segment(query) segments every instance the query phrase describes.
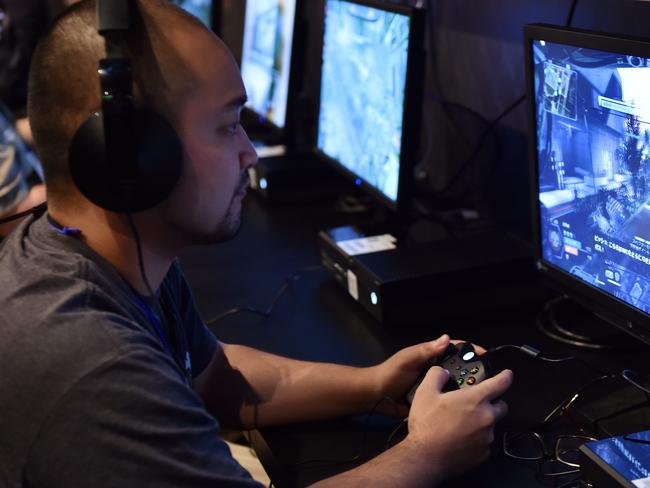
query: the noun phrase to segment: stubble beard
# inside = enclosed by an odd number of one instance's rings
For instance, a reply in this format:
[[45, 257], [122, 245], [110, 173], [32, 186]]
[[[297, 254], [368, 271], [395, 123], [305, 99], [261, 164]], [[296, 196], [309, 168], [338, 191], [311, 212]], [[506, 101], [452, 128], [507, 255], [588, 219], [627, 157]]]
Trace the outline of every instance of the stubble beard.
[[216, 226], [205, 233], [198, 232], [185, 228], [179, 226], [175, 226], [180, 234], [185, 236], [185, 241], [191, 245], [210, 245], [225, 242], [234, 239], [239, 233], [242, 226], [241, 207], [241, 203], [236, 200], [242, 198], [237, 195], [248, 186], [250, 181], [248, 176], [245, 172], [241, 178], [239, 184], [233, 193], [227, 210], [224, 216]]

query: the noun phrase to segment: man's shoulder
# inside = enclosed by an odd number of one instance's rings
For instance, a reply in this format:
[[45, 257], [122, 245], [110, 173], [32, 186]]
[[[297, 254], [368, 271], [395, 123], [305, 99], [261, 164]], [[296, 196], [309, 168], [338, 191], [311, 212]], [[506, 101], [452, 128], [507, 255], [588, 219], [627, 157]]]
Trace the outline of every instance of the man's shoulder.
[[129, 299], [128, 287], [89, 256], [64, 246], [58, 247], [51, 240], [34, 237], [33, 225], [23, 225], [16, 230], [0, 253], [0, 333], [4, 339], [0, 343], [0, 375], [10, 371], [18, 373], [10, 376], [31, 380], [37, 384], [46, 377], [50, 387], [59, 384], [63, 388], [69, 382], [119, 353], [122, 348], [140, 344], [148, 344], [153, 339], [137, 316], [137, 309]]

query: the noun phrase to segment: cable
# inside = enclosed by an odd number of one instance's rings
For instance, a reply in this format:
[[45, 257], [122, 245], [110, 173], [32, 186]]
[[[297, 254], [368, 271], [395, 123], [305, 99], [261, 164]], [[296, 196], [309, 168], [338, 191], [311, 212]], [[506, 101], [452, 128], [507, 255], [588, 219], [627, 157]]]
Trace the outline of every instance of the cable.
[[[329, 460], [325, 459], [310, 459], [297, 462], [291, 465], [294, 468], [300, 467], [306, 464], [341, 464], [354, 462], [360, 459], [364, 452], [366, 446], [369, 423], [373, 415], [377, 413], [377, 409], [384, 401], [388, 401], [397, 407], [398, 403], [391, 397], [385, 396], [376, 402], [368, 414], [364, 423], [363, 437], [359, 448], [359, 452], [350, 458], [336, 460], [336, 459]], [[397, 427], [401, 427], [403, 423], [406, 419], [402, 419]]]
[[323, 265], [312, 265], [298, 270], [289, 275], [274, 296], [270, 303], [263, 311], [253, 307], [246, 306], [229, 309], [206, 321], [206, 325], [210, 326], [219, 321], [229, 316], [241, 313], [249, 313], [261, 316], [265, 318], [269, 318], [274, 310], [276, 304], [292, 283], [302, 278], [303, 274], [317, 271], [323, 269]]
[[4, 218], [0, 219], [0, 225], [14, 221], [20, 219], [29, 215], [36, 214], [47, 210], [47, 201], [33, 207], [32, 208]]
[[140, 237], [135, 224], [132, 218], [132, 214], [127, 213], [126, 216], [132, 232], [135, 241], [138, 260], [139, 270], [141, 276], [149, 294], [152, 298], [155, 295], [148, 279], [146, 273], [141, 244]]
[[406, 417], [393, 429], [387, 439], [385, 446], [385, 450], [389, 449], [391, 447], [392, 441], [393, 439], [402, 428], [406, 425], [408, 421], [408, 417]]
[[[489, 124], [480, 136], [478, 141], [469, 156], [461, 165], [458, 170], [443, 188], [436, 193], [445, 193], [455, 186], [467, 169], [478, 155], [484, 144], [488, 135], [493, 132], [497, 124], [506, 116], [526, 100], [526, 94], [523, 94], [514, 101]], [[570, 27], [573, 21], [574, 14], [579, 0], [572, 0], [565, 22], [565, 27]]]
[[521, 346], [510, 344], [497, 346], [488, 350], [486, 354], [490, 354], [504, 350], [511, 349], [521, 352], [533, 358], [544, 362], [553, 363], [560, 363], [572, 361], [578, 362], [588, 369], [596, 372], [601, 375], [606, 375], [606, 373], [595, 368], [590, 364], [578, 357], [572, 356], [557, 358], [553, 358], [541, 355], [541, 351], [531, 346], [525, 344]]
[[572, 2], [568, 13], [566, 18], [565, 25], [566, 27], [570, 27], [572, 24], [575, 11], [577, 6], [578, 0], [572, 0]]
[[[624, 369], [621, 373], [622, 378], [632, 385], [637, 388], [643, 392], [647, 395], [650, 395], [650, 389], [647, 387], [641, 384], [638, 378], [638, 373], [628, 369]], [[633, 374], [635, 377], [631, 377]]]
[[542, 352], [528, 345], [516, 346], [518, 345], [506, 344], [508, 345], [503, 345], [492, 348], [487, 351], [489, 354], [503, 350], [508, 349], [513, 349], [524, 353], [534, 358], [539, 360], [548, 362], [557, 363], [576, 360], [577, 361], [582, 361], [577, 358], [572, 356], [561, 358], [550, 358], [540, 355]]
[[455, 186], [468, 168], [473, 162], [480, 152], [487, 138], [493, 131], [498, 123], [527, 98], [525, 94], [518, 98], [512, 103], [491, 122], [489, 124], [481, 134], [477, 143], [468, 157], [461, 165], [454, 175], [443, 188], [437, 191], [437, 193], [445, 193]]
[[[547, 301], [537, 315], [536, 320], [536, 324], [541, 333], [555, 341], [575, 347], [585, 349], [605, 351], [628, 349], [634, 346], [634, 344], [629, 337], [624, 335], [622, 331], [612, 329], [612, 332], [602, 337], [590, 337], [568, 327], [564, 325], [559, 318], [559, 310], [562, 305], [574, 303], [565, 296], [560, 296]], [[602, 322], [603, 319], [599, 318], [594, 314], [593, 319], [597, 323]]]

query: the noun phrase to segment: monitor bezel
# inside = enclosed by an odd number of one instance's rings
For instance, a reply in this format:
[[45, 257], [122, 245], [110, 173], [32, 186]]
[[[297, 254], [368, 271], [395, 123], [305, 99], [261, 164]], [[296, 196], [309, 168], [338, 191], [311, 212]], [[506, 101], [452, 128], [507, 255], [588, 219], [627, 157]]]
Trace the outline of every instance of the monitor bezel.
[[[423, 53], [425, 9], [416, 7], [386, 3], [380, 0], [341, 0], [349, 3], [356, 4], [410, 17], [410, 26], [405, 86], [404, 109], [402, 124], [402, 131], [399, 178], [397, 198], [393, 201], [378, 189], [345, 167], [342, 163], [328, 155], [318, 148], [318, 134], [320, 123], [320, 111], [322, 83], [322, 70], [318, 79], [317, 96], [315, 101], [316, 107], [314, 147], [314, 155], [353, 182], [360, 181], [357, 186], [396, 213], [405, 213], [408, 208], [408, 200], [412, 195], [414, 183], [414, 173], [420, 137], [423, 76]], [[325, 29], [323, 21], [320, 63], [322, 68]], [[324, 19], [327, 0], [322, 1], [322, 13]]]
[[221, 26], [223, 10], [222, 0], [212, 0], [211, 5], [211, 23], [210, 27], [213, 33], [219, 37], [221, 37]]
[[554, 288], [578, 302], [604, 319], [650, 345], [650, 316], [642, 311], [600, 289], [588, 284], [552, 263], [544, 259], [542, 252], [542, 226], [539, 204], [539, 167], [537, 142], [537, 114], [535, 104], [535, 84], [532, 42], [542, 40], [549, 42], [621, 54], [637, 56], [650, 59], [650, 40], [572, 28], [568, 28], [546, 24], [529, 24], [524, 27], [524, 40], [529, 131], [529, 151], [531, 194], [531, 202], [535, 260], [537, 268], [545, 280]]
[[[253, 121], [256, 130], [260, 129], [268, 134], [269, 139], [285, 144], [289, 143], [294, 130], [295, 116], [292, 109], [292, 100], [297, 99], [299, 93], [300, 77], [301, 76], [299, 59], [303, 54], [303, 43], [298, 42], [301, 37], [302, 32], [304, 9], [304, 0], [296, 0], [294, 22], [292, 36], [292, 44], [291, 57], [289, 65], [289, 80], [287, 92], [287, 102], [284, 127], [279, 126], [269, 119], [260, 114], [250, 107], [244, 106], [242, 110], [242, 120]], [[241, 56], [238, 62], [241, 70], [244, 54], [244, 48], [243, 44], [245, 36], [245, 13], [244, 15], [244, 29], [242, 29], [242, 43]], [[246, 0], [245, 9], [248, 5], [248, 0]]]

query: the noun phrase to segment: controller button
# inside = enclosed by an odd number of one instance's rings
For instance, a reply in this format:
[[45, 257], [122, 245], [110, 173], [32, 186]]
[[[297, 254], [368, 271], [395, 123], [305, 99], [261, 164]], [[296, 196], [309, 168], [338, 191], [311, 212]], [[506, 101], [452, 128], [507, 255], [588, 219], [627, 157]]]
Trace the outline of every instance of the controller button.
[[475, 356], [476, 354], [472, 351], [465, 353], [462, 357], [463, 360], [467, 362], [471, 361]]
[[459, 365], [455, 367], [456, 372], [457, 371], [461, 370], [461, 366]]
[[459, 386], [460, 386], [464, 383], [464, 379], [462, 378], [457, 378], [456, 381]]
[[466, 376], [468, 374], [468, 370], [466, 369], [462, 369], [460, 373], [462, 376]]
[[479, 368], [478, 367], [474, 367], [470, 369], [470, 373], [473, 374], [477, 374], [479, 372]]
[[467, 383], [468, 385], [472, 385], [476, 383], [476, 378], [472, 376], [471, 375], [468, 379], [467, 377]]

